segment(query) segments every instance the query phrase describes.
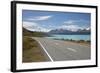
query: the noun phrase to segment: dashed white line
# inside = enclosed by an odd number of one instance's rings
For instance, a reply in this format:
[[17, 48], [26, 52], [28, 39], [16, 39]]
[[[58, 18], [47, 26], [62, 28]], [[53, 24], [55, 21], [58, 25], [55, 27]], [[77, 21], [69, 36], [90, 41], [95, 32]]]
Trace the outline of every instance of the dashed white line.
[[46, 53], [52, 62], [53, 62], [53, 60], [49, 54], [41, 43], [41, 42], [37, 40], [40, 45]]
[[66, 48], [69, 50], [74, 52], [78, 52], [76, 50], [71, 48]]

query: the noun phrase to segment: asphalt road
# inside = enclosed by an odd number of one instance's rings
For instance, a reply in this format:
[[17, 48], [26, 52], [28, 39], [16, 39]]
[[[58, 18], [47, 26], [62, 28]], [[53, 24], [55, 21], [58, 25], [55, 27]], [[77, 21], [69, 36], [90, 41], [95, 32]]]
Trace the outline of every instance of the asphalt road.
[[58, 61], [73, 60], [85, 60], [90, 59], [91, 55], [91, 48], [89, 46], [81, 45], [77, 43], [73, 43], [65, 41], [57, 40], [49, 39], [45, 38], [42, 38], [32, 37], [33, 39], [37, 40], [46, 53], [52, 62], [53, 61]]

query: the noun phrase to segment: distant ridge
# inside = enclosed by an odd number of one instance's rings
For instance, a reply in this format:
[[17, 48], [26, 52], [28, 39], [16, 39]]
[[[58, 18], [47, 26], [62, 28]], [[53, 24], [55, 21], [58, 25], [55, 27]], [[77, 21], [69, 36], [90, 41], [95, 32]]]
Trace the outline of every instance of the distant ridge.
[[49, 31], [50, 34], [90, 34], [90, 30], [82, 29], [80, 29], [76, 31], [67, 30], [63, 29], [57, 29]]

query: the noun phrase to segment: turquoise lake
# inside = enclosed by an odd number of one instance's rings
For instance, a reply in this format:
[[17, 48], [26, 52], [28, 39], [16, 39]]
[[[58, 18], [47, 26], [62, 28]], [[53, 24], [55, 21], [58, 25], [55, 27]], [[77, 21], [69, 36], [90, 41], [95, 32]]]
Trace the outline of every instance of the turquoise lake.
[[91, 36], [89, 35], [52, 35], [51, 37], [47, 37], [45, 38], [56, 39], [66, 39], [64, 40], [68, 39], [71, 40], [69, 39], [76, 40], [85, 40], [86, 41], [91, 39]]

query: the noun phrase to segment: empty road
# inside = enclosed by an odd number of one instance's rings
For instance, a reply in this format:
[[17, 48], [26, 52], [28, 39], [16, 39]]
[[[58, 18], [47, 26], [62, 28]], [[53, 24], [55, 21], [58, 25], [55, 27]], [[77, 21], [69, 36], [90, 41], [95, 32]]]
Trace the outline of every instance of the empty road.
[[38, 42], [44, 50], [52, 62], [53, 61], [59, 61], [74, 60], [83, 60], [90, 59], [91, 55], [91, 50], [90, 46], [87, 46], [76, 43], [67, 42], [67, 41], [56, 40], [45, 38], [40, 37], [42, 38], [35, 37], [31, 37], [34, 39], [38, 41]]

